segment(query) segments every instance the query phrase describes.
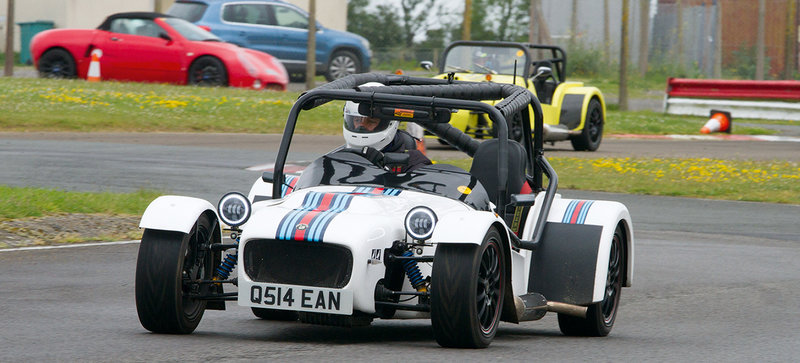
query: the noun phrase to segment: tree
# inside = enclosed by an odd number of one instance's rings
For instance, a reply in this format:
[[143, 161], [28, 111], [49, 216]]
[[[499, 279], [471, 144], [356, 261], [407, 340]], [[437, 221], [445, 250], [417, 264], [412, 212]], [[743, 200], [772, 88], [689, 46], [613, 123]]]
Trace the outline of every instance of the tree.
[[401, 0], [400, 3], [402, 14], [403, 24], [402, 22], [403, 32], [403, 38], [406, 46], [410, 48], [414, 46], [414, 36], [418, 33], [423, 33], [428, 29], [427, 20], [429, 14], [429, 10], [433, 8], [435, 0]]
[[525, 41], [528, 37], [528, 25], [530, 20], [529, 5], [529, 0], [473, 0], [473, 9], [482, 9], [481, 11], [473, 12], [471, 26], [472, 29], [471, 38], [477, 40], [518, 41]]
[[397, 10], [390, 5], [385, 4], [379, 5], [372, 13], [366, 10], [369, 0], [349, 0], [348, 5], [348, 19], [347, 30], [365, 37], [371, 44], [373, 48], [390, 48], [403, 44], [403, 39], [401, 35], [403, 33], [403, 29], [397, 19]]
[[629, 19], [629, 0], [622, 0], [621, 32], [620, 70], [619, 81], [619, 94], [618, 96], [619, 110], [624, 111], [628, 111], [627, 71], [627, 65], [629, 49], [629, 29], [628, 25]]

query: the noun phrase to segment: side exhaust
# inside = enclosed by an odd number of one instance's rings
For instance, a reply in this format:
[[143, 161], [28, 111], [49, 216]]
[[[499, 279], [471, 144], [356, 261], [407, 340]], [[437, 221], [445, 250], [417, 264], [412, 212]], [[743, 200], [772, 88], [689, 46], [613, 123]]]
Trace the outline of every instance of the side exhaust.
[[539, 320], [548, 312], [554, 312], [582, 318], [586, 318], [588, 308], [584, 306], [552, 301], [546, 301], [543, 295], [536, 293], [529, 293], [521, 296], [515, 296], [514, 300], [517, 316], [519, 322], [526, 321]]

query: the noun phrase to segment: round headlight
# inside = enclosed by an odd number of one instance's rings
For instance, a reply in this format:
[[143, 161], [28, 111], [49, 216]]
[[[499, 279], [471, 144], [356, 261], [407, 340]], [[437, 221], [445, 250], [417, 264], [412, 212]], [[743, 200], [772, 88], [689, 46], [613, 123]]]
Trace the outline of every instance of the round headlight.
[[431, 237], [436, 224], [438, 220], [435, 213], [430, 208], [424, 207], [415, 207], [407, 213], [405, 220], [405, 228], [408, 234], [413, 238], [417, 240], [425, 240]]
[[236, 192], [229, 192], [220, 199], [218, 206], [218, 212], [220, 217], [224, 223], [232, 227], [236, 227], [242, 225], [249, 219], [251, 212], [251, 206], [249, 200], [242, 193]]

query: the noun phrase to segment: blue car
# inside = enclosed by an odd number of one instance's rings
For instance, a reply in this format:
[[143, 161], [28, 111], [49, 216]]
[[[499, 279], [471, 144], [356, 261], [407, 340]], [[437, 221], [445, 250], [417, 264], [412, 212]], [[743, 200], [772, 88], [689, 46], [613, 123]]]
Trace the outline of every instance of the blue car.
[[[280, 0], [177, 0], [166, 13], [194, 23], [209, 30], [227, 42], [269, 53], [281, 61], [294, 81], [303, 80], [305, 74], [308, 32], [308, 13], [293, 5]], [[328, 81], [356, 73], [369, 72], [371, 52], [367, 39], [355, 34], [326, 28], [318, 22], [316, 40], [316, 73], [324, 75]]]

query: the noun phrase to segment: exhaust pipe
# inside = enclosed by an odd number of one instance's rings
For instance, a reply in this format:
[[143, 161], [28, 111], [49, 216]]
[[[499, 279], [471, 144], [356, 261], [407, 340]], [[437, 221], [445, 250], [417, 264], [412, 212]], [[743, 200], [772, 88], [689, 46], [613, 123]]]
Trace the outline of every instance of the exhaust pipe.
[[586, 318], [588, 307], [570, 304], [558, 302], [549, 301], [545, 304], [547, 304], [547, 311], [559, 313], [581, 318]]

